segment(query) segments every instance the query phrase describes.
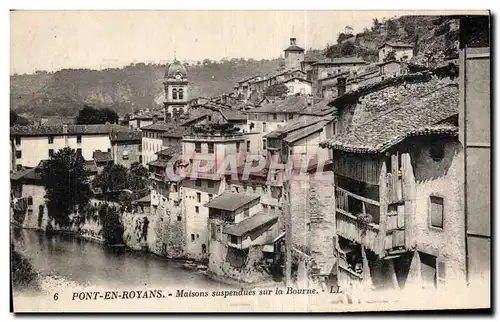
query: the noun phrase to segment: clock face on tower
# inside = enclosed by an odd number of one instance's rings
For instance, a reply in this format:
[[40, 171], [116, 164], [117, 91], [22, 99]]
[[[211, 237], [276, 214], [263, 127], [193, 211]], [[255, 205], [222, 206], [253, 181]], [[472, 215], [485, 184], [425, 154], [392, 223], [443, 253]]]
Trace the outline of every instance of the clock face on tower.
[[175, 78], [179, 80], [181, 77], [181, 75], [180, 74], [176, 74]]

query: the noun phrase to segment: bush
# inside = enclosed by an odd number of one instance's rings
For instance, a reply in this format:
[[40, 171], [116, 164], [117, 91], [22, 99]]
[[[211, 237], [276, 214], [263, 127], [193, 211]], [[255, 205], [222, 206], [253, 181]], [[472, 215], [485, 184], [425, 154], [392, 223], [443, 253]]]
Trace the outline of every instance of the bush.
[[12, 285], [15, 290], [21, 291], [26, 290], [35, 291], [39, 291], [40, 287], [38, 279], [38, 274], [36, 273], [28, 259], [18, 252], [14, 250], [11, 244], [11, 267]]
[[115, 207], [111, 207], [107, 204], [102, 204], [99, 210], [99, 219], [102, 226], [103, 237], [105, 245], [110, 245], [123, 244], [123, 240], [124, 228], [121, 222], [119, 213]]

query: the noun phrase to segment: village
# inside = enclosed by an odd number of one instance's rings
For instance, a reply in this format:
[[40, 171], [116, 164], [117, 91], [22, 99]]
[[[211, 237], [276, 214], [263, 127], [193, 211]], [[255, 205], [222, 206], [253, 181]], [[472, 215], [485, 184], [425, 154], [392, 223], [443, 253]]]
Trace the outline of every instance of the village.
[[[415, 64], [412, 59], [415, 49], [413, 44], [394, 42], [379, 43], [379, 62], [368, 62], [358, 57], [306, 59], [302, 39], [291, 37], [283, 53], [285, 64], [272, 75], [255, 75], [238, 81], [232, 92], [213, 97], [191, 97], [189, 71], [177, 58], [167, 66], [163, 80], [165, 99], [162, 108], [142, 110], [114, 124], [15, 125], [10, 128], [11, 162], [11, 223], [19, 227], [52, 233], [69, 232], [109, 246], [124, 245], [131, 249], [153, 253], [169, 259], [182, 259], [186, 270], [200, 270], [217, 280], [248, 286], [277, 282], [304, 292], [317, 287], [332, 293], [348, 293], [355, 289], [378, 291], [403, 289], [414, 285], [432, 290], [450, 287], [465, 287], [476, 278], [489, 284], [489, 271], [483, 270], [490, 256], [481, 250], [490, 239], [489, 225], [469, 234], [473, 227], [466, 215], [464, 160], [467, 156], [462, 105], [474, 96], [477, 113], [489, 113], [489, 51], [489, 47], [473, 48], [461, 47], [458, 56], [445, 57], [436, 64]], [[57, 170], [63, 159], [73, 163], [71, 178], [79, 171], [85, 180], [64, 185], [54, 182], [49, 189], [46, 182], [57, 179]], [[79, 191], [61, 191], [69, 196], [69, 205], [47, 199], [62, 186]], [[66, 217], [55, 213], [64, 206]]]

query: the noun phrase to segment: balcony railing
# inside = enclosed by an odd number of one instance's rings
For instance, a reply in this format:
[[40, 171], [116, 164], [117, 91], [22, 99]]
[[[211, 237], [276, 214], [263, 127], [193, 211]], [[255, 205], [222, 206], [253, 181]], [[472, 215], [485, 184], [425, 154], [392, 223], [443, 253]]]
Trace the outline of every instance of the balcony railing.
[[239, 135], [216, 135], [218, 134], [211, 135], [201, 134], [199, 135], [187, 135], [183, 136], [183, 140], [186, 141], [209, 141], [214, 142], [212, 141], [220, 142], [234, 140], [243, 140], [243, 136], [241, 134]]

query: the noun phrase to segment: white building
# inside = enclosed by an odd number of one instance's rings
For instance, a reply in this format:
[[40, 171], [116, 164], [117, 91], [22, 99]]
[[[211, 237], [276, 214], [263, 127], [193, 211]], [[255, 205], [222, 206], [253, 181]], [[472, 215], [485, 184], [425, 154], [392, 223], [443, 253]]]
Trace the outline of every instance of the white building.
[[46, 160], [59, 150], [68, 147], [74, 149], [83, 156], [85, 160], [92, 160], [93, 152], [98, 150], [111, 152], [111, 147], [110, 132], [130, 132], [134, 131], [126, 127], [114, 124], [94, 124], [92, 125], [67, 125], [45, 126], [15, 126], [10, 128], [10, 136], [14, 145], [15, 155], [14, 154], [16, 167], [20, 166], [29, 167], [37, 167], [41, 160]]
[[383, 43], [379, 48], [379, 62], [383, 62], [384, 60], [390, 52], [394, 51], [396, 60], [401, 61], [406, 61], [410, 60], [413, 56], [413, 45], [409, 44], [399, 43]]
[[287, 94], [288, 96], [303, 95], [311, 95], [312, 93], [312, 83], [309, 81], [302, 78], [296, 77], [284, 81], [282, 84], [286, 86], [288, 90]]

